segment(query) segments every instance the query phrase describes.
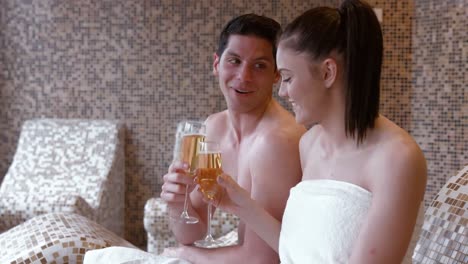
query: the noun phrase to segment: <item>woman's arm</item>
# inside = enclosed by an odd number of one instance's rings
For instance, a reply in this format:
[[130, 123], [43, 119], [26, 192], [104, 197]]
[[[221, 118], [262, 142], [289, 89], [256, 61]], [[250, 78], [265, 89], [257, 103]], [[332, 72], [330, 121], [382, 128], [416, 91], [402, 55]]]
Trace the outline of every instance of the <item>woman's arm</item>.
[[373, 157], [373, 161], [369, 170], [371, 172], [370, 187], [373, 194], [373, 200], [366, 221], [362, 224], [362, 228], [351, 255], [349, 262], [351, 264], [382, 263], [401, 263], [404, 257], [411, 239], [420, 206], [424, 195], [426, 180], [426, 163], [423, 155], [418, 146], [411, 141], [404, 144], [393, 144], [388, 148], [383, 149], [377, 156]]
[[218, 177], [218, 181], [219, 185], [225, 188], [225, 191], [218, 206], [220, 208], [238, 216], [260, 237], [272, 248], [278, 253], [279, 238], [281, 226], [280, 222], [270, 214], [254, 200], [250, 197], [249, 193], [238, 185], [229, 175], [224, 174]]

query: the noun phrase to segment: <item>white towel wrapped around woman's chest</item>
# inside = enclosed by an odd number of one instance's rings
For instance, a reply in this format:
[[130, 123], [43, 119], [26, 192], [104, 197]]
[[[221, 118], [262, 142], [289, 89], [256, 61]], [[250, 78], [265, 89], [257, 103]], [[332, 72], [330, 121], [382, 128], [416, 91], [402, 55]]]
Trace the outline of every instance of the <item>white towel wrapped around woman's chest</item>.
[[[362, 223], [366, 217], [372, 201], [372, 193], [356, 185], [347, 182], [321, 179], [322, 180], [309, 180], [301, 182], [291, 190], [283, 218], [279, 248], [280, 257], [283, 264], [296, 263], [316, 263], [320, 264], [331, 263], [347, 263], [354, 244], [359, 234]], [[413, 242], [404, 260], [411, 261]], [[417, 239], [420, 230], [416, 230], [413, 234], [413, 240]]]

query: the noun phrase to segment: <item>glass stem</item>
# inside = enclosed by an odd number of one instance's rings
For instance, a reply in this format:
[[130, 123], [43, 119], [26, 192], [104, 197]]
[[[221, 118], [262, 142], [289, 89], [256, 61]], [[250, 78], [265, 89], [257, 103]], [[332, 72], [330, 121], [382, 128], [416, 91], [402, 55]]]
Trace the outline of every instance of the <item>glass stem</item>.
[[205, 240], [213, 240], [213, 239], [211, 231], [211, 223], [212, 211], [212, 207], [211, 203], [212, 202], [208, 203], [208, 211], [207, 228], [207, 232]]
[[182, 218], [186, 218], [190, 217], [188, 215], [187, 209], [188, 211], [188, 187], [190, 186], [186, 185], [185, 195], [184, 206], [183, 211], [181, 215]]

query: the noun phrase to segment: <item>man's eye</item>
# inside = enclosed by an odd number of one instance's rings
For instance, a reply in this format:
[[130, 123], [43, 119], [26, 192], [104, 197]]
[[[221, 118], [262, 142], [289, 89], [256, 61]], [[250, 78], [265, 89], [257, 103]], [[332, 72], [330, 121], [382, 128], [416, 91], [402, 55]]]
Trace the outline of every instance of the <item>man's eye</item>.
[[255, 66], [255, 68], [262, 69], [266, 68], [266, 65], [263, 63], [256, 63]]
[[229, 61], [228, 62], [232, 64], [239, 64], [240, 62], [240, 60], [236, 58], [231, 58], [227, 60]]

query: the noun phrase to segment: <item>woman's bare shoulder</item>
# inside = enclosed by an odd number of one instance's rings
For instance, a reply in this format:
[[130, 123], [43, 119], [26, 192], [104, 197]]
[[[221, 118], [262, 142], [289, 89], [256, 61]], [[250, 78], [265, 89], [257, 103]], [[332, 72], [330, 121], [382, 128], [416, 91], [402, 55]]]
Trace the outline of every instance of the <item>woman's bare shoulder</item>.
[[385, 118], [379, 123], [377, 128], [378, 134], [375, 138], [376, 153], [384, 159], [388, 159], [405, 160], [412, 157], [417, 158], [421, 158], [423, 154], [419, 146], [410, 134], [402, 128], [397, 125], [391, 121]]
[[372, 153], [371, 159], [373, 168], [379, 171], [379, 177], [374, 177], [377, 181], [384, 185], [392, 183], [398, 185], [408, 184], [416, 186], [425, 186], [427, 175], [426, 161], [423, 153], [418, 144], [409, 133], [389, 120], [384, 122], [383, 126], [377, 141], [375, 149]]

